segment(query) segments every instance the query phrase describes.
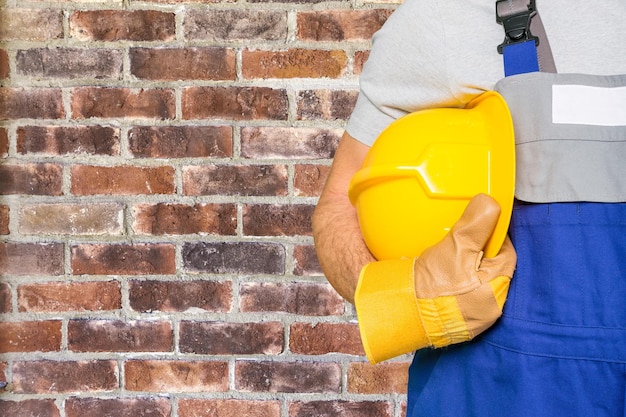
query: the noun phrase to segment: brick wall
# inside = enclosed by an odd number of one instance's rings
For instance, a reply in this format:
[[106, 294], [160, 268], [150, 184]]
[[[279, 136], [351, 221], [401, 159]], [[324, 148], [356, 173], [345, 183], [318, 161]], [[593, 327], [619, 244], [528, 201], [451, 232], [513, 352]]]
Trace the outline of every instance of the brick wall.
[[368, 52], [370, 38], [394, 9], [394, 4], [292, 0], [165, 0], [139, 1], [69, 0], [56, 2], [3, 0], [0, 16], [0, 343], [0, 415], [10, 417], [290, 417], [329, 416], [401, 417], [404, 413], [407, 357], [373, 367], [364, 360], [353, 309], [342, 301], [324, 279], [314, 254], [309, 220], [346, 119], [354, 105], [359, 74]]

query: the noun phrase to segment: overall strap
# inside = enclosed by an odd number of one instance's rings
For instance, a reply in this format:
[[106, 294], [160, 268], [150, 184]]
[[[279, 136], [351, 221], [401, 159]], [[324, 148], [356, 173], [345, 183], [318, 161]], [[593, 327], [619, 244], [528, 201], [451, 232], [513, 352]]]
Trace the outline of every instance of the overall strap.
[[546, 33], [535, 5], [535, 0], [496, 0], [496, 19], [498, 23], [503, 25], [505, 32], [504, 42], [498, 46], [498, 52], [504, 55], [505, 76], [537, 71], [557, 73], [556, 68]]

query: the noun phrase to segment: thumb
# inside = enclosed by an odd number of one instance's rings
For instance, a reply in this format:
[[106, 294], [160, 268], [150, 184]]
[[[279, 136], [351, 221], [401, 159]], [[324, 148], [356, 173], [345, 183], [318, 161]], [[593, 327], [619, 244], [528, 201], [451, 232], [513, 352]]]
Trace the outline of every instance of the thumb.
[[492, 234], [497, 224], [501, 210], [499, 204], [491, 197], [485, 194], [479, 194], [471, 199], [459, 220], [453, 226], [450, 233], [457, 247], [472, 252], [478, 252], [483, 250]]

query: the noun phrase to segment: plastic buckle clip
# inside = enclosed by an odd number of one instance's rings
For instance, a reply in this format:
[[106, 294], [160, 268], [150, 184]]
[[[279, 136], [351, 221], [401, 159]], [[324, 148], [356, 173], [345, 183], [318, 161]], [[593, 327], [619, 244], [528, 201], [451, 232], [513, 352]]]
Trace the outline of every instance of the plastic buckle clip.
[[497, 47], [498, 52], [502, 55], [504, 47], [513, 44], [534, 40], [536, 46], [539, 44], [539, 38], [532, 35], [530, 28], [531, 18], [537, 13], [535, 5], [535, 0], [529, 0], [528, 9], [517, 13], [505, 16], [500, 16], [498, 4], [511, 0], [498, 0], [496, 3], [496, 19], [497, 23], [502, 24], [504, 28], [505, 34], [504, 42]]

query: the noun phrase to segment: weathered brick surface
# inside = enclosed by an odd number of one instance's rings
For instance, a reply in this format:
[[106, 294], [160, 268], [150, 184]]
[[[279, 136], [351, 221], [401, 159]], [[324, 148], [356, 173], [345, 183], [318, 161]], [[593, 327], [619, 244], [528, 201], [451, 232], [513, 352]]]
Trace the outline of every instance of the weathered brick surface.
[[250, 417], [280, 417], [280, 402], [273, 400], [256, 401], [248, 400], [228, 400], [180, 399], [178, 409], [179, 417], [239, 417], [243, 416]]
[[170, 166], [152, 167], [120, 166], [113, 167], [80, 165], [72, 167], [72, 193], [76, 195], [117, 194], [129, 195], [142, 194], [171, 194], [175, 191], [174, 176], [174, 171]]
[[129, 297], [131, 307], [136, 311], [145, 312], [184, 312], [190, 309], [198, 309], [211, 312], [227, 312], [231, 309], [232, 289], [232, 284], [228, 282], [202, 281], [173, 281], [135, 280], [130, 282]]
[[220, 392], [227, 391], [229, 385], [228, 374], [228, 363], [220, 361], [141, 360], [132, 360], [126, 362], [124, 366], [125, 382], [126, 388], [133, 391], [143, 391], [168, 393], [179, 392]]
[[77, 0], [22, 2], [13, 0], [0, 5], [0, 319], [0, 417], [402, 417], [406, 412], [406, 362], [399, 359], [372, 367], [362, 355], [354, 308], [340, 297], [323, 276], [311, 235], [311, 214], [327, 179], [334, 153], [358, 97], [358, 78], [368, 57], [371, 37], [390, 15], [399, 0], [366, 0], [347, 3], [312, 0], [156, 0], [134, 1]]
[[61, 322], [54, 320], [49, 320], [45, 321], [11, 322], [0, 322], [0, 334], [2, 334], [2, 338], [0, 338], [0, 353], [17, 352], [50, 352], [60, 350], [61, 338]]
[[36, 361], [16, 362], [13, 367], [13, 390], [18, 393], [42, 394], [57, 393], [67, 393], [79, 391], [97, 392], [102, 391], [110, 391], [116, 388], [118, 384], [116, 372], [117, 366], [115, 361], [61, 361], [42, 360]]
[[132, 321], [110, 320], [71, 320], [68, 325], [68, 347], [71, 351], [82, 352], [170, 352], [173, 347], [172, 323], [160, 321]]
[[247, 323], [203, 322], [182, 322], [180, 330], [180, 351], [186, 353], [221, 355], [243, 355], [254, 354], [277, 355], [283, 351], [283, 329], [282, 324], [277, 322]]
[[356, 355], [363, 355], [364, 353], [360, 339], [358, 327], [356, 324], [348, 323], [321, 323], [314, 325], [307, 323], [295, 323], [291, 325], [290, 334], [290, 348], [292, 352], [301, 354], [312, 355], [321, 355], [329, 353], [342, 353]]
[[131, 129], [129, 136], [129, 149], [135, 157], [142, 158], [224, 158], [232, 156], [233, 149], [232, 138], [232, 127], [228, 126], [169, 126], [163, 127], [139, 126]]
[[65, 406], [66, 417], [107, 417], [111, 416], [120, 417], [171, 417], [172, 405], [166, 398], [148, 398], [144, 397], [130, 398], [76, 398], [74, 397], [67, 400]]
[[111, 126], [80, 126], [76, 127], [54, 126], [25, 126], [17, 128], [17, 151], [22, 154], [69, 155], [118, 155], [120, 151], [120, 130]]
[[25, 284], [18, 287], [18, 307], [21, 312], [51, 312], [74, 311], [94, 311], [115, 310], [121, 308], [121, 290], [119, 282], [113, 281], [106, 282], [91, 282]]
[[235, 50], [228, 48], [135, 48], [130, 51], [131, 71], [134, 76], [141, 79], [174, 81], [179, 80], [235, 80], [236, 73]]
[[338, 393], [341, 387], [341, 371], [339, 365], [335, 363], [276, 362], [263, 362], [241, 361], [235, 364], [235, 387], [241, 391], [264, 392], [277, 392], [290, 393], [294, 392], [305, 393]]
[[71, 247], [71, 261], [73, 273], [79, 275], [86, 274], [90, 275], [111, 274], [139, 275], [148, 274], [173, 274], [175, 270], [175, 247], [170, 244], [123, 244], [99, 245], [82, 244]]
[[344, 302], [328, 284], [302, 283], [285, 284], [281, 283], [244, 283], [240, 291], [240, 310], [247, 312], [284, 312], [301, 315], [322, 316], [339, 315], [344, 312]]

